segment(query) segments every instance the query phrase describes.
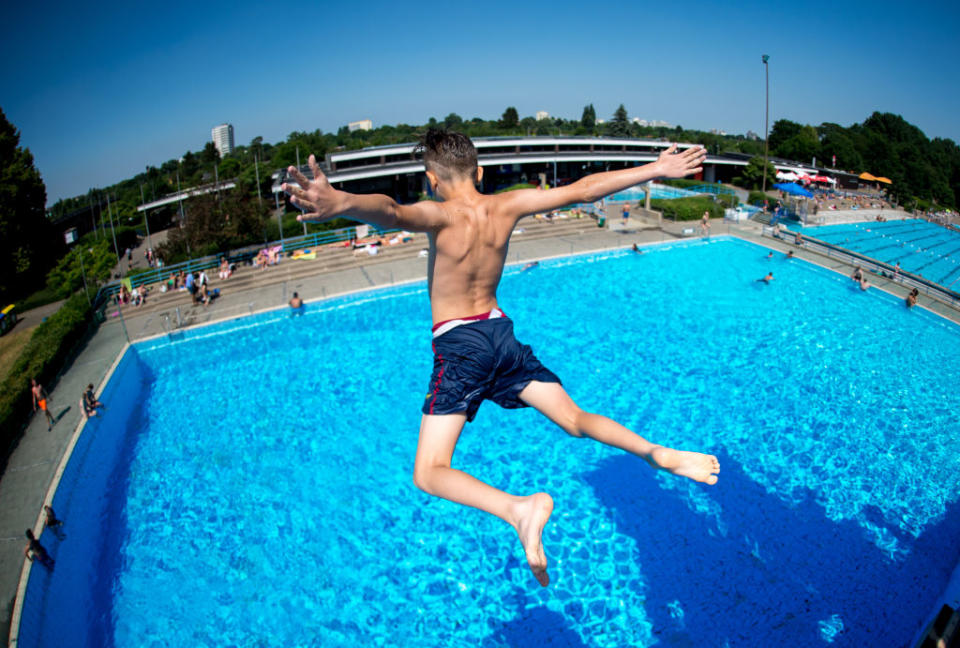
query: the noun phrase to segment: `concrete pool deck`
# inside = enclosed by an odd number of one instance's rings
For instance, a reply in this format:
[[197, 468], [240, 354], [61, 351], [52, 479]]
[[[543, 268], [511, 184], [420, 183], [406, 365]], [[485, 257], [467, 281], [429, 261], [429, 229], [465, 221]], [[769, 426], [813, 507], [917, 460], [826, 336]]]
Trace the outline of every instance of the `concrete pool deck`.
[[[44, 419], [34, 416], [9, 460], [0, 482], [0, 602], [3, 606], [0, 621], [7, 634], [23, 565], [24, 528], [40, 531], [39, 514], [62, 459], [75, 435], [82, 430], [83, 423], [78, 401], [88, 382], [101, 387], [127, 342], [166, 333], [174, 320], [175, 295], [169, 295], [168, 306], [141, 312], [126, 308], [123, 319], [109, 316], [51, 388], [52, 412], [58, 420], [52, 431], [43, 430]], [[329, 296], [425, 278], [426, 260], [417, 256], [418, 248], [410, 248], [412, 254], [404, 253], [392, 258], [390, 249], [381, 257], [351, 257], [335, 269], [325, 269], [319, 263], [314, 267], [285, 262], [241, 283], [241, 273], [225, 282], [211, 281], [214, 287], [223, 287], [224, 295], [208, 307], [180, 304], [180, 318], [185, 326], [203, 324], [284, 306], [294, 290], [308, 302]], [[512, 239], [508, 264], [559, 256], [675, 241], [691, 237], [682, 233], [696, 224], [664, 222], [662, 228], [652, 221], [632, 217], [625, 228], [617, 217], [608, 229], [597, 228], [593, 222], [569, 223], [537, 224]], [[712, 223], [713, 236], [728, 234], [784, 253], [790, 248], [800, 258], [849, 276], [852, 266], [762, 235], [762, 227], [755, 222], [729, 223], [717, 220]], [[919, 304], [960, 324], [960, 313], [924, 297]], [[908, 293], [903, 287], [881, 277], [871, 277], [874, 286], [902, 298]], [[64, 520], [68, 537], [71, 519]], [[285, 267], [298, 269], [286, 273]]]

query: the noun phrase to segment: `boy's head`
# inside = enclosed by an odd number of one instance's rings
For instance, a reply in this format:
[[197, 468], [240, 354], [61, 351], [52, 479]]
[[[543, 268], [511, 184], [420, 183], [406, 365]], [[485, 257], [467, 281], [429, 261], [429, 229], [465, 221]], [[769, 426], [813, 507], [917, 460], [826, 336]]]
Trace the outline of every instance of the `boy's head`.
[[[479, 181], [480, 175], [478, 167], [476, 150], [470, 139], [461, 133], [431, 128], [422, 137], [418, 148], [423, 154], [423, 158], [427, 173], [435, 176], [438, 180], [448, 182], [465, 178], [471, 181]], [[430, 183], [435, 184], [432, 178]]]

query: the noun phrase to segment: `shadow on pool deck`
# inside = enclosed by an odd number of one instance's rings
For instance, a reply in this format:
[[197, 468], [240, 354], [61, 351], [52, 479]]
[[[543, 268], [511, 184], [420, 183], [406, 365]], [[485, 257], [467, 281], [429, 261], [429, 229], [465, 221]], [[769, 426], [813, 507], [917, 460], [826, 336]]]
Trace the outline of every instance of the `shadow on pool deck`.
[[[679, 491], [661, 489], [650, 473], [638, 473], [638, 459], [620, 454], [604, 461], [599, 469], [585, 476], [601, 501], [615, 513], [617, 530], [635, 539], [643, 562], [641, 568], [647, 587], [645, 608], [654, 626], [654, 634], [669, 645], [766, 646], [776, 645], [817, 646], [824, 643], [819, 624], [838, 614], [843, 626], [833, 645], [906, 646], [914, 638], [951, 575], [943, 566], [955, 564], [960, 548], [960, 502], [949, 506], [944, 516], [914, 540], [897, 532], [897, 541], [910, 552], [904, 561], [893, 562], [875, 546], [856, 522], [831, 522], [810, 494], [797, 506], [788, 505], [744, 474], [735, 461], [721, 456], [723, 468], [719, 484], [706, 492], [722, 511], [737, 511], [736, 515], [719, 514], [728, 529], [720, 534], [713, 516], [693, 512]], [[866, 516], [879, 524], [881, 516], [875, 509]], [[751, 510], [748, 522], [739, 513]], [[580, 646], [577, 641], [559, 645]], [[704, 645], [703, 637], [715, 638]]]

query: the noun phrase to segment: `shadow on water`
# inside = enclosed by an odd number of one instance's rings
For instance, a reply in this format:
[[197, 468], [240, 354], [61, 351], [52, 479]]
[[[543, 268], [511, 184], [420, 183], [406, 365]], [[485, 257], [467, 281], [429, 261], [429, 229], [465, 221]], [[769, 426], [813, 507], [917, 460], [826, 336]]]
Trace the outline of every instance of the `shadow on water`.
[[[485, 638], [482, 644], [483, 648], [528, 648], [532, 646], [550, 646], [558, 648], [587, 648], [576, 631], [571, 628], [570, 620], [558, 612], [551, 611], [542, 605], [528, 609], [524, 609], [529, 599], [519, 593], [510, 606], [521, 611], [518, 616], [493, 628], [491, 634]], [[520, 568], [519, 561], [514, 567]]]
[[[685, 489], [664, 490], [636, 458], [620, 454], [604, 460], [599, 469], [584, 476], [602, 504], [612, 510], [619, 533], [631, 536], [638, 546], [643, 577], [647, 587], [645, 609], [654, 626], [654, 634], [668, 645], [755, 646], [815, 646], [834, 645], [905, 646], [912, 640], [945, 586], [960, 552], [960, 504], [949, 505], [946, 514], [917, 539], [896, 535], [909, 555], [894, 562], [870, 541], [858, 523], [830, 521], [811, 495], [797, 505], [786, 504], [745, 475], [735, 462], [721, 456], [723, 471], [717, 487], [704, 487], [704, 492], [720, 509], [720, 532], [715, 515], [691, 510], [683, 494]], [[865, 513], [875, 523], [882, 519], [878, 510]]]

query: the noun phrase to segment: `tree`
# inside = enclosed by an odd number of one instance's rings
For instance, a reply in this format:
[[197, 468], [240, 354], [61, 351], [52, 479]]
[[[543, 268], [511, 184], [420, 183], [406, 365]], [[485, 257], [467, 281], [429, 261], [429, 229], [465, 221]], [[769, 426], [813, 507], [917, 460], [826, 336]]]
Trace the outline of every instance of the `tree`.
[[211, 142], [207, 142], [201, 154], [201, 163], [206, 166], [211, 166], [217, 163], [220, 159], [220, 153], [212, 141]]
[[[752, 190], [760, 188], [763, 184], [764, 166], [764, 161], [763, 157], [758, 155], [750, 159], [748, 163], [744, 168], [741, 176], [734, 180], [735, 184], [748, 189]], [[776, 170], [772, 163], [767, 162], [766, 169], [767, 180], [766, 185], [770, 188], [776, 181]]]
[[816, 130], [811, 126], [802, 126], [792, 135], [786, 139], [779, 142], [775, 148], [770, 148], [773, 154], [780, 157], [807, 163], [820, 153], [821, 145]]
[[612, 120], [605, 125], [605, 131], [607, 135], [614, 137], [628, 137], [630, 134], [630, 126], [627, 111], [622, 103], [620, 104], [613, 116]]
[[236, 177], [241, 169], [241, 163], [235, 158], [230, 157], [221, 162], [219, 169], [219, 173], [221, 180]]
[[596, 124], [596, 112], [592, 104], [589, 104], [584, 107], [580, 123], [584, 128], [593, 129]]
[[444, 119], [444, 128], [448, 130], [459, 130], [463, 123], [463, 119], [455, 113], [449, 113]]
[[517, 109], [511, 106], [506, 108], [499, 122], [500, 127], [506, 129], [514, 129], [518, 126], [519, 120]]
[[775, 122], [768, 137], [768, 147], [771, 152], [775, 151], [782, 143], [799, 133], [802, 127], [799, 123], [783, 119]]
[[60, 247], [51, 225], [45, 216], [46, 190], [39, 172], [35, 167], [32, 155], [28, 149], [19, 147], [20, 135], [0, 108], [0, 295], [4, 303], [27, 294], [42, 285], [46, 272], [57, 255], [51, 253], [51, 246]]
[[857, 149], [854, 141], [847, 129], [833, 123], [824, 123], [817, 129], [820, 140], [820, 152], [819, 159], [823, 161], [823, 165], [830, 165], [840, 169], [849, 170], [859, 170], [863, 168], [863, 161], [860, 153]]

